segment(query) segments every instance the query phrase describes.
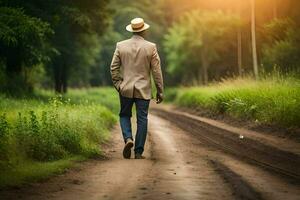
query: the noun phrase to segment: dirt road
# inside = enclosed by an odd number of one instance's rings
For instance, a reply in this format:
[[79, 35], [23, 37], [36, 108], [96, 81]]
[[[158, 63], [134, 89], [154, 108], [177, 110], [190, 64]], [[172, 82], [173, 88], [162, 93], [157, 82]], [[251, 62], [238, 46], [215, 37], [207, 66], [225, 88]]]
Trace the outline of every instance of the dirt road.
[[[107, 159], [91, 160], [86, 162], [62, 175], [53, 178], [43, 183], [37, 183], [27, 187], [0, 192], [0, 199], [23, 199], [38, 200], [43, 199], [67, 200], [129, 199], [211, 199], [259, 199], [270, 199], [274, 200], [289, 199], [300, 199], [299, 185], [275, 173], [263, 168], [222, 150], [217, 148], [191, 133], [195, 127], [189, 126], [185, 127], [181, 126], [177, 127], [177, 123], [165, 117], [159, 117], [152, 113], [149, 117], [149, 133], [145, 152], [146, 160], [122, 159], [122, 150], [123, 144], [119, 127], [115, 128], [112, 133], [112, 142], [104, 149]], [[198, 128], [196, 132], [205, 134], [207, 130]]]

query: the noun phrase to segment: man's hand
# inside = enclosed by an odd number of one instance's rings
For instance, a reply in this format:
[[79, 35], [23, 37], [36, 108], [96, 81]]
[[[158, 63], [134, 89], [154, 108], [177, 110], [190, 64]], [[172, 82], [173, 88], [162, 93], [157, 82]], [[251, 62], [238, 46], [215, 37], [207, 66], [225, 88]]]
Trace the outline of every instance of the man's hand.
[[161, 93], [157, 93], [156, 98], [156, 103], [159, 104], [163, 101], [163, 94]]

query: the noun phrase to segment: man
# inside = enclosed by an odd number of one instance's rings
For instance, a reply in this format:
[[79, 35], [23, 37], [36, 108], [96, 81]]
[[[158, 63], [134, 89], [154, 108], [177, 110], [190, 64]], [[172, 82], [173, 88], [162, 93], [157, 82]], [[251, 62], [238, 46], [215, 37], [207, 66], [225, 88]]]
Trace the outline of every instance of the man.
[[[123, 151], [123, 157], [127, 159], [131, 158], [131, 149], [134, 145], [135, 159], [144, 159], [143, 152], [147, 134], [147, 127], [148, 119], [147, 119], [150, 100], [152, 96], [151, 89], [151, 73], [157, 89], [156, 103], [161, 103], [163, 100], [163, 81], [160, 63], [160, 59], [157, 50], [156, 45], [144, 39], [145, 32], [150, 26], [144, 22], [143, 18], [134, 18], [126, 28], [126, 30], [133, 33], [133, 36], [129, 39], [117, 43], [110, 68], [112, 79], [114, 86], [119, 93], [121, 109], [119, 115], [120, 119], [120, 123], [125, 144]], [[134, 103], [136, 107], [137, 125], [137, 130], [135, 140], [135, 145], [133, 141], [131, 123], [132, 109]]]

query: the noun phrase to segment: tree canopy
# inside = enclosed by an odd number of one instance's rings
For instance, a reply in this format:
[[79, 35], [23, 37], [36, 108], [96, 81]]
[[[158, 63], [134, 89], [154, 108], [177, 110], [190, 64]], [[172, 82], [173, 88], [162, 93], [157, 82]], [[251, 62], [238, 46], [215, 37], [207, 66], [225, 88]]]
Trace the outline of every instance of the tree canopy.
[[[99, 56], [100, 47], [99, 40], [108, 25], [109, 11], [107, 7], [108, 1], [98, 0], [89, 1], [77, 0], [71, 2], [66, 0], [42, 1], [30, 0], [25, 2], [20, 0], [9, 0], [0, 2], [1, 10], [1, 16], [0, 21], [1, 31], [0, 35], [1, 49], [1, 60], [5, 67], [6, 72], [13, 72], [17, 76], [21, 76], [26, 67], [35, 67], [40, 64], [44, 66], [46, 74], [54, 83], [56, 92], [67, 92], [67, 82], [70, 81], [72, 76], [80, 77], [76, 85], [81, 82], [87, 84], [91, 68], [95, 65], [96, 61]], [[15, 79], [7, 76], [6, 86], [11, 86]], [[24, 80], [22, 85], [31, 87], [30, 83]]]
[[208, 70], [212, 67], [210, 66], [213, 62], [217, 62], [226, 57], [230, 56], [235, 47], [235, 36], [231, 37], [227, 37], [235, 30], [238, 25], [239, 21], [238, 17], [218, 11], [214, 12], [208, 12], [197, 10], [189, 12], [184, 15], [169, 29], [168, 33], [165, 37], [165, 41], [164, 43], [168, 66], [167, 68], [169, 73], [179, 75], [184, 74], [187, 76], [182, 80], [192, 80], [190, 79], [198, 80], [199, 83], [208, 83]]
[[253, 73], [251, 26], [251, 11], [254, 11], [257, 43], [258, 67], [260, 71], [270, 72], [275, 69], [284, 72], [292, 71], [299, 74], [300, 20], [299, 16], [300, 2], [292, 0], [278, 0], [254, 1], [255, 9], [251, 9], [250, 1], [230, 0], [226, 1], [218, 0], [142, 0], [138, 1], [130, 0], [93, 0], [89, 1], [79, 0], [70, 1], [66, 0], [53, 0], [49, 1], [31, 0], [0, 0], [0, 92], [16, 93], [29, 92], [36, 86], [48, 88], [52, 88], [61, 93], [67, 92], [67, 87], [85, 87], [105, 85], [111, 85], [109, 67], [116, 42], [130, 37], [130, 33], [124, 29], [133, 17], [143, 17], [151, 26], [146, 39], [156, 43], [160, 54], [165, 81], [168, 85], [189, 84], [204, 84], [227, 77]]

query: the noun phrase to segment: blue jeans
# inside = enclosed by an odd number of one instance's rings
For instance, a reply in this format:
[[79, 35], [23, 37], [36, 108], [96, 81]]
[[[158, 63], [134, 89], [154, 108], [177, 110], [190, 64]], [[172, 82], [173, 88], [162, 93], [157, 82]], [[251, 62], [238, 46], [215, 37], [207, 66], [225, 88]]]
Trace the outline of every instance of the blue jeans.
[[132, 133], [131, 123], [132, 109], [134, 102], [136, 107], [137, 126], [137, 130], [135, 140], [135, 146], [134, 150], [136, 154], [137, 153], [142, 154], [144, 150], [144, 146], [146, 139], [147, 134], [148, 114], [149, 104], [150, 100], [147, 100], [135, 98], [129, 98], [119, 95], [120, 97], [120, 101], [121, 109], [119, 115], [120, 119], [120, 123], [124, 140], [125, 142], [129, 138], [133, 140]]

